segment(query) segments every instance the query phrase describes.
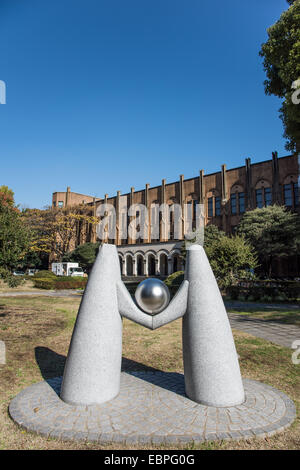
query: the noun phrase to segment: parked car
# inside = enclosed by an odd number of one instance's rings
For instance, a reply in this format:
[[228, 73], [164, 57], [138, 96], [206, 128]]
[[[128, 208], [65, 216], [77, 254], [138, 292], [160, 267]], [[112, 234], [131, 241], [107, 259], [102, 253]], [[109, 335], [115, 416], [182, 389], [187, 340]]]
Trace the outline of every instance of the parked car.
[[15, 276], [23, 276], [26, 274], [22, 271], [14, 271], [13, 274]]
[[37, 269], [29, 269], [28, 268], [27, 273], [29, 276], [35, 276], [33, 275], [40, 270]]

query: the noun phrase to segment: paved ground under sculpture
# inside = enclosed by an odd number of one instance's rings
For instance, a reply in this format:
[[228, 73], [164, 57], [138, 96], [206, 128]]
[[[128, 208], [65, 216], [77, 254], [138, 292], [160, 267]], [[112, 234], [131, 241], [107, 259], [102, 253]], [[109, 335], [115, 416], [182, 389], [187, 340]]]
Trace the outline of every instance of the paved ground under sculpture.
[[[121, 280], [119, 262], [115, 245], [104, 244], [101, 249], [95, 262], [80, 306], [68, 354], [63, 378], [33, 385], [20, 394], [11, 402], [10, 413], [13, 419], [27, 429], [44, 434], [70, 439], [87, 439], [100, 441], [130, 441], [169, 442], [201, 441], [206, 439], [237, 438], [271, 434], [288, 426], [295, 418], [294, 404], [284, 394], [263, 384], [247, 380], [244, 388], [233, 338], [228, 318], [218, 286], [204, 251], [200, 245], [193, 245], [188, 249], [185, 278], [178, 292], [164, 311], [152, 317], [138, 308]], [[181, 317], [183, 322], [183, 346], [184, 378], [179, 374], [158, 374], [155, 382], [147, 372], [133, 375], [121, 373], [122, 345], [122, 315], [150, 329], [155, 329]], [[39, 410], [32, 415], [32, 406]], [[149, 395], [152, 409], [149, 410]], [[139, 404], [134, 409], [132, 402]]]

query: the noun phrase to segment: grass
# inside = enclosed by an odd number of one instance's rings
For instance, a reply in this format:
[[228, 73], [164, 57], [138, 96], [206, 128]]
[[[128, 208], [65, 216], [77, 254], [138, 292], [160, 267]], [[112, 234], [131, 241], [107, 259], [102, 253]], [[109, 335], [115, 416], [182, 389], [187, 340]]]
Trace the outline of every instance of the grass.
[[[8, 414], [7, 409], [10, 400], [25, 387], [35, 382], [62, 374], [71, 335], [80, 300], [79, 298], [25, 297], [0, 298], [0, 339], [6, 342], [7, 350], [7, 365], [0, 365], [0, 449], [132, 449], [136, 446], [101, 445], [92, 443], [75, 443], [43, 438], [23, 430], [13, 423]], [[278, 388], [286, 393], [295, 401], [298, 411], [298, 418], [288, 430], [270, 438], [239, 441], [208, 442], [198, 446], [178, 446], [177, 449], [300, 449], [300, 367], [292, 364], [290, 350], [236, 330], [234, 334], [243, 376], [264, 382]], [[181, 321], [179, 320], [154, 331], [148, 330], [128, 320], [124, 320], [123, 347], [123, 369], [145, 369], [152, 368], [165, 371], [183, 372], [181, 341]], [[174, 449], [174, 446], [144, 447], [138, 446], [145, 449]]]

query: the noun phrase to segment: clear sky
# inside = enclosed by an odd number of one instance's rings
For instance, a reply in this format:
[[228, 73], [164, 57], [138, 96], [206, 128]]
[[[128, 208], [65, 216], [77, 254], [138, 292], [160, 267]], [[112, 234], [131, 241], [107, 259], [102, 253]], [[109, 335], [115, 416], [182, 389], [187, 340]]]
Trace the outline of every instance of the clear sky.
[[246, 156], [254, 162], [270, 159], [272, 151], [277, 150], [280, 156], [289, 154], [284, 148], [283, 129], [278, 113], [280, 102], [277, 98], [265, 96], [263, 85], [265, 77], [259, 52], [261, 45], [267, 38], [266, 28], [275, 23], [288, 4], [283, 0], [138, 0], [0, 0], [0, 77], [7, 85], [7, 103], [0, 106], [0, 184], [9, 185], [15, 192], [16, 202], [27, 207], [43, 207], [51, 202], [52, 191], [65, 191], [68, 185], [72, 191], [103, 197], [104, 193], [129, 192], [131, 186], [141, 190], [146, 183], [158, 185], [163, 177], [169, 182], [176, 181], [181, 173], [187, 178], [196, 176], [201, 168], [207, 173], [218, 171], [224, 162], [228, 168], [243, 165]]

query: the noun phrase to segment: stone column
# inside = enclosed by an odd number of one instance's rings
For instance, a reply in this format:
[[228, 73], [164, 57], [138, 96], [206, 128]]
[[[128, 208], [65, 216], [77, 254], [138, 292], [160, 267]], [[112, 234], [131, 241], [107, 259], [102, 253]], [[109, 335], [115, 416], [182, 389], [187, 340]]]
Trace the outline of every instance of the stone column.
[[66, 207], [69, 206], [70, 200], [70, 187], [67, 187], [66, 197], [65, 201], [65, 205]]
[[133, 271], [133, 276], [137, 276], [137, 263], [135, 258], [133, 257], [132, 256]]
[[180, 188], [179, 195], [180, 201], [179, 201], [181, 208], [181, 239], [185, 238], [184, 237], [185, 229], [185, 223], [184, 204], [185, 200], [184, 185], [184, 175], [180, 175]]
[[120, 231], [121, 224], [120, 217], [120, 191], [117, 191], [116, 204], [116, 239], [115, 241], [116, 245], [120, 245], [121, 244]]
[[145, 187], [144, 194], [145, 194], [144, 203], [147, 210], [147, 219], [146, 223], [149, 224], [146, 226], [146, 230], [147, 238], [143, 241], [146, 243], [152, 242], [151, 241], [151, 218], [149, 202], [149, 186], [151, 186], [147, 183]]
[[125, 277], [126, 273], [126, 268], [125, 259], [126, 258], [122, 259], [122, 275], [124, 275]]
[[[130, 195], [129, 200], [129, 206], [130, 208], [133, 204], [134, 187], [131, 187]], [[135, 244], [136, 242], [136, 240], [132, 239], [128, 233], [128, 244]], [[134, 220], [134, 216], [130, 216], [129, 219], [129, 225]]]
[[[91, 241], [94, 243], [97, 241], [96, 226], [96, 224], [93, 224], [92, 227]], [[96, 199], [97, 198], [93, 197], [93, 217], [96, 218]]]
[[[161, 213], [163, 214], [159, 215], [160, 219], [159, 226], [160, 235], [159, 233], [159, 239], [162, 243], [162, 241], [166, 241], [165, 237], [166, 229], [166, 225], [168, 222], [169, 221], [165, 220], [167, 216], [165, 213]], [[161, 191], [161, 199], [160, 204], [165, 204], [166, 202], [165, 191], [166, 179], [164, 179], [162, 180]]]
[[157, 277], [160, 273], [159, 268], [159, 259], [155, 257], [155, 274]]
[[272, 175], [273, 179], [272, 198], [272, 202], [280, 205], [281, 201], [279, 187], [279, 175], [278, 158], [278, 154], [275, 150], [275, 152], [272, 152]]
[[[104, 237], [103, 243], [108, 243], [109, 234], [108, 230], [109, 232], [109, 224], [107, 224], [104, 229], [105, 235], [105, 239]], [[105, 194], [104, 199], [104, 204], [106, 205], [108, 202], [108, 194]], [[108, 212], [109, 211], [105, 210], [104, 215], [105, 217], [108, 216]]]
[[252, 179], [251, 164], [251, 160], [250, 158], [246, 158], [245, 160], [246, 174], [246, 187], [247, 205], [247, 209], [250, 210], [254, 208], [252, 194]]
[[200, 170], [199, 181], [199, 203], [202, 204], [204, 203], [205, 193], [205, 188], [204, 183], [205, 185], [204, 178], [204, 170]]
[[228, 201], [227, 184], [226, 166], [224, 163], [222, 166], [222, 173], [221, 177], [222, 185], [221, 193], [222, 205], [222, 227], [223, 231], [227, 232], [228, 227], [227, 226], [227, 215], [226, 206]]

